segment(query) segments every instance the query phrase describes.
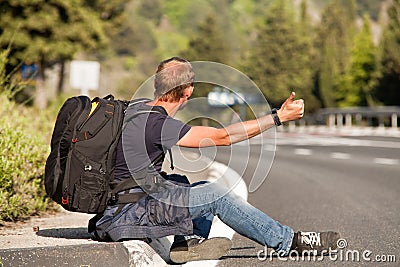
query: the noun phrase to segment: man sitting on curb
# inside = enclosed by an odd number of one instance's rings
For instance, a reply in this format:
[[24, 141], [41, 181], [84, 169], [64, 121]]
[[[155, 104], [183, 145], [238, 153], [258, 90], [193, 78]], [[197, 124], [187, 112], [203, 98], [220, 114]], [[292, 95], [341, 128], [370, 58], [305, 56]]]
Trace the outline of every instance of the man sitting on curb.
[[[154, 100], [139, 102], [128, 107], [125, 117], [133, 119], [127, 120], [117, 151], [115, 174], [115, 180], [121, 182], [134, 178], [141, 187], [135, 187], [125, 193], [143, 193], [142, 197], [136, 202], [119, 207], [117, 205], [109, 206], [105, 212], [92, 219], [89, 224], [89, 231], [96, 238], [102, 240], [120, 240], [157, 238], [169, 235], [176, 235], [175, 240], [170, 250], [170, 258], [175, 264], [194, 260], [217, 259], [226, 254], [232, 245], [228, 238], [215, 238], [207, 239], [213, 214], [218, 216], [220, 220], [229, 226], [238, 233], [275, 250], [279, 255], [286, 256], [294, 249], [300, 253], [304, 250], [316, 250], [321, 253], [335, 247], [340, 234], [333, 232], [297, 232], [273, 219], [227, 189], [217, 184], [204, 182], [189, 186], [186, 177], [177, 175], [167, 175], [160, 170], [166, 153], [173, 145], [194, 148], [213, 146], [227, 146], [253, 137], [282, 122], [296, 120], [302, 117], [304, 112], [304, 100], [296, 100], [293, 92], [277, 111], [257, 119], [233, 124], [221, 129], [203, 126], [190, 126], [173, 118], [179, 110], [185, 106], [194, 89], [194, 74], [191, 64], [182, 58], [174, 57], [160, 63], [155, 76], [155, 85]], [[142, 110], [150, 111], [135, 115]]]

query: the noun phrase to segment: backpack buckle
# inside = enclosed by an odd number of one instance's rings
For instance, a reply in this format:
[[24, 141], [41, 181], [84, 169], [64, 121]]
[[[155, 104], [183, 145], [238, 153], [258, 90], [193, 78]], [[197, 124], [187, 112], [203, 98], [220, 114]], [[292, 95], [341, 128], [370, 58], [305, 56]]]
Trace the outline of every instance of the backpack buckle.
[[110, 198], [109, 203], [112, 205], [117, 204], [118, 200], [118, 194], [113, 194], [112, 192]]
[[91, 171], [92, 170], [92, 166], [88, 164], [86, 166], [85, 164], [84, 170], [87, 171]]
[[68, 197], [64, 198], [63, 196], [61, 200], [61, 201], [63, 205], [67, 205], [68, 203]]

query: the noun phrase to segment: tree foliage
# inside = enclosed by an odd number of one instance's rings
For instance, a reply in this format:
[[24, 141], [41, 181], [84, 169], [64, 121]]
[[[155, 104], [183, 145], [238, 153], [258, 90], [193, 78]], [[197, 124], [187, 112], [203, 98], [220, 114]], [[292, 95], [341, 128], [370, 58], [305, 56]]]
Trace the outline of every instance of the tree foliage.
[[[77, 51], [85, 51], [88, 57], [103, 60], [102, 65], [115, 72], [106, 74], [114, 79], [108, 84], [116, 84], [115, 88], [130, 92], [153, 74], [155, 65], [161, 60], [176, 55], [182, 55], [190, 60], [207, 60], [226, 63], [242, 70], [253, 78], [268, 99], [275, 104], [280, 103], [292, 89], [306, 101], [308, 112], [319, 108], [349, 105], [371, 105], [377, 102], [395, 104], [398, 91], [398, 73], [395, 68], [398, 57], [396, 39], [396, 6], [399, 1], [394, 1], [389, 13], [389, 21], [380, 43], [379, 51], [373, 48], [365, 29], [359, 30], [360, 14], [369, 13], [373, 24], [371, 32], [376, 42], [376, 18], [384, 0], [282, 0], [266, 0], [262, 1], [246, 0], [209, 0], [197, 1], [175, 0], [33, 0], [8, 0], [0, 2], [0, 45], [4, 48], [13, 40], [10, 62], [15, 65], [26, 60], [40, 63], [42, 71], [49, 66], [73, 59]], [[379, 68], [371, 62], [378, 56], [381, 64]], [[108, 48], [99, 55], [100, 48]], [[115, 63], [122, 66], [115, 69]]]
[[57, 0], [50, 1], [40, 0], [35, 1], [8, 1], [2, 2], [0, 7], [2, 19], [0, 27], [2, 35], [2, 45], [8, 45], [11, 39], [14, 52], [15, 60], [22, 60], [29, 59], [35, 62], [50, 63], [63, 59], [71, 59], [76, 52], [81, 49], [92, 49], [98, 47], [99, 44], [104, 44], [106, 40], [106, 36], [94, 11], [87, 8], [82, 8], [82, 3], [78, 0], [67, 1]]
[[[127, 0], [72, 0], [68, 1], [60, 0], [10, 0], [0, 2], [1, 19], [0, 24], [0, 47], [12, 46], [10, 65], [16, 66], [23, 61], [34, 62], [39, 65], [39, 80], [44, 82], [46, 68], [58, 63], [73, 59], [77, 51], [92, 51], [106, 46], [115, 26], [119, 25], [122, 15], [123, 5]], [[39, 82], [39, 86], [44, 85]]]
[[209, 15], [203, 23], [198, 26], [198, 31], [197, 35], [190, 39], [189, 42], [188, 49], [183, 52], [183, 56], [187, 59], [191, 61], [212, 61], [222, 63], [228, 63], [228, 57], [229, 49], [223, 38], [222, 33], [218, 27], [215, 16]]
[[389, 8], [387, 13], [389, 19], [384, 31], [383, 37], [381, 41], [381, 65], [382, 65], [381, 69], [382, 73], [379, 82], [379, 86], [376, 93], [378, 99], [387, 105], [399, 105], [400, 101], [400, 25], [400, 0], [393, 0], [392, 4]]
[[[198, 33], [194, 37], [190, 39], [188, 44], [188, 48], [181, 53], [183, 57], [190, 61], [208, 61], [221, 63], [228, 64], [229, 49], [225, 42], [214, 15], [210, 14], [205, 20], [205, 21], [198, 26]], [[196, 89], [193, 94], [194, 97], [206, 97], [208, 93], [213, 89], [213, 85], [206, 84], [197, 84]], [[210, 73], [210, 80], [214, 80], [212, 76], [217, 74]]]
[[335, 0], [324, 9], [318, 29], [318, 33], [315, 42], [316, 48], [318, 51], [318, 65], [317, 76], [319, 88], [318, 89], [321, 99], [323, 107], [332, 107], [336, 105], [335, 97], [335, 93], [338, 89], [341, 78], [348, 69], [350, 56], [351, 38], [348, 28], [353, 22], [349, 16], [349, 12], [340, 4], [339, 0]]
[[272, 4], [266, 17], [265, 23], [258, 32], [258, 36], [254, 44], [252, 53], [248, 62], [246, 71], [260, 88], [267, 98], [273, 105], [277, 105], [289, 95], [291, 91], [296, 91], [299, 97], [303, 97], [315, 104], [314, 98], [311, 91], [312, 79], [310, 55], [311, 50], [309, 39], [301, 27], [296, 26], [294, 11], [289, 6], [287, 0], [283, 1], [274, 1]]
[[343, 75], [337, 96], [338, 98], [338, 105], [343, 107], [350, 106], [374, 106], [374, 101], [372, 97], [372, 91], [375, 87], [377, 83], [377, 68], [378, 70], [376, 54], [377, 55], [376, 48], [373, 42], [369, 16], [364, 16], [362, 30], [356, 35], [351, 52], [350, 66], [348, 72]]

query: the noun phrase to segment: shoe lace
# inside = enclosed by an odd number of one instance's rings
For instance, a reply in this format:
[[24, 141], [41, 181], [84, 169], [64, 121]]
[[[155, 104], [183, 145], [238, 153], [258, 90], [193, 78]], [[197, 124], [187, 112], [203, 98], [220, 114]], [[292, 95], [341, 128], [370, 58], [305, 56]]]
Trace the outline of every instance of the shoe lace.
[[314, 232], [301, 232], [301, 243], [308, 245], [312, 248], [315, 248], [312, 246], [321, 246], [321, 244], [320, 233]]

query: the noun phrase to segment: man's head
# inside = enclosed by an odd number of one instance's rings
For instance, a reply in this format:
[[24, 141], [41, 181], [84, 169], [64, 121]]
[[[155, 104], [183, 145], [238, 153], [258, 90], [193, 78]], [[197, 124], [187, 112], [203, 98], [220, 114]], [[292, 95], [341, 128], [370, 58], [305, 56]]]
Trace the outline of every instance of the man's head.
[[189, 98], [193, 90], [193, 84], [195, 75], [190, 63], [184, 59], [177, 57], [173, 57], [163, 61], [158, 66], [154, 81], [155, 87], [154, 97], [160, 101], [169, 102], [178, 102], [185, 97]]

